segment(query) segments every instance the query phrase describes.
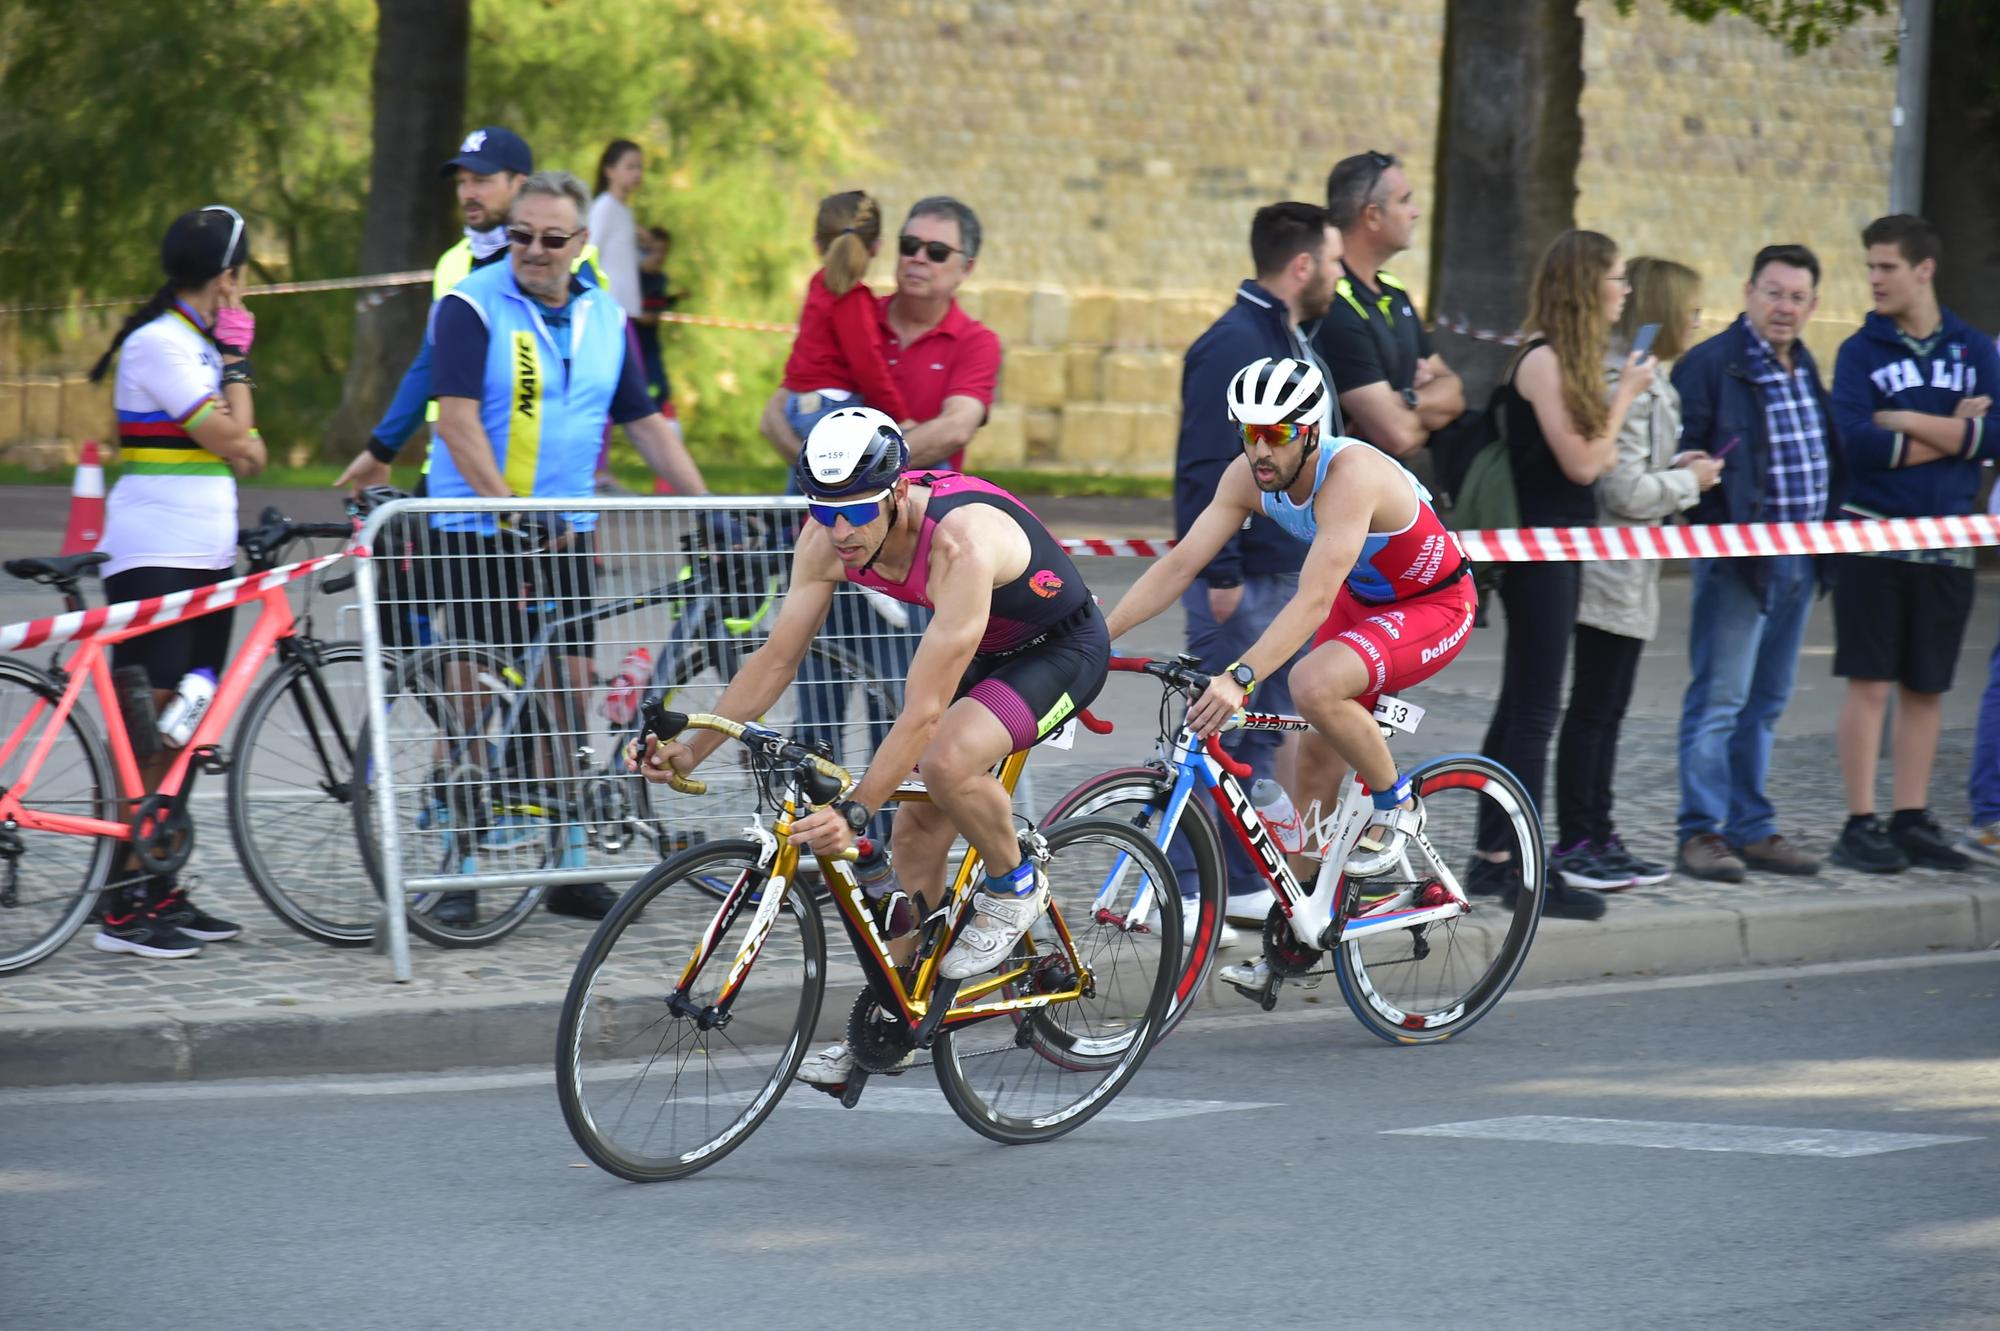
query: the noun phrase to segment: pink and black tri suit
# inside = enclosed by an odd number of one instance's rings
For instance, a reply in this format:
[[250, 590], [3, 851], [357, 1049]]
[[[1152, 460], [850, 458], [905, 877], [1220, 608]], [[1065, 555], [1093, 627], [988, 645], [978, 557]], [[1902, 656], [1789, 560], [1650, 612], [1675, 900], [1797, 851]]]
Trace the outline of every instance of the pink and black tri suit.
[[937, 524], [956, 509], [974, 504], [998, 508], [1018, 525], [1030, 541], [1030, 557], [1020, 576], [994, 589], [986, 630], [954, 698], [972, 698], [993, 713], [1006, 727], [1017, 748], [1030, 748], [1095, 698], [1107, 675], [1110, 644], [1104, 618], [1071, 559], [1034, 514], [1009, 492], [969, 475], [942, 472], [911, 474], [910, 483], [930, 490], [908, 576], [895, 582], [869, 570], [848, 570], [848, 581], [877, 590], [900, 602], [934, 608], [927, 591], [930, 549]]

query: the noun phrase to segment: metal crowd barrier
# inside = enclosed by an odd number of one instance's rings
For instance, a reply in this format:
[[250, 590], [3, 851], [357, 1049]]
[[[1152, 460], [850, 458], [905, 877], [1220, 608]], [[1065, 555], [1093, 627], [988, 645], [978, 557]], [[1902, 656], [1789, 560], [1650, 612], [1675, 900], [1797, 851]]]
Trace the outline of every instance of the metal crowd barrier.
[[[758, 796], [730, 747], [719, 751], [701, 769], [710, 794], [685, 798], [623, 771], [623, 748], [641, 729], [640, 702], [661, 694], [681, 711], [711, 709], [748, 654], [766, 637], [786, 585], [803, 500], [636, 497], [592, 500], [397, 500], [371, 513], [358, 542], [370, 555], [355, 564], [367, 682], [365, 847], [378, 867], [385, 903], [383, 937], [398, 981], [410, 979], [408, 928], [401, 906], [435, 911], [441, 893], [631, 882], [674, 851], [705, 839], [737, 836]], [[926, 615], [849, 587], [842, 590], [794, 685], [765, 717], [769, 724], [826, 740], [835, 759], [859, 771], [901, 710], [903, 681]], [[1016, 804], [1033, 808], [1032, 786], [1024, 779]]]

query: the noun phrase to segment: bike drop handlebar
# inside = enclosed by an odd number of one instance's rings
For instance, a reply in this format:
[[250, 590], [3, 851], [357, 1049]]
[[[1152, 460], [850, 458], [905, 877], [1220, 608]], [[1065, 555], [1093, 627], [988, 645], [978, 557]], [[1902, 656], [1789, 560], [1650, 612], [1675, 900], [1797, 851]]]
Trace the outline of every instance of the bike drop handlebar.
[[[802, 764], [839, 785], [837, 799], [852, 791], [857, 780], [844, 768], [805, 747], [789, 740], [778, 732], [759, 725], [739, 723], [717, 715], [701, 713], [683, 713], [660, 707], [656, 698], [645, 705], [646, 731], [663, 744], [671, 742], [688, 730], [709, 730], [747, 744], [777, 762]], [[707, 784], [668, 768], [667, 785], [682, 793], [696, 795], [706, 793]]]
[[[1109, 670], [1150, 675], [1187, 695], [1197, 696], [1208, 687], [1211, 677], [1195, 669], [1186, 657], [1170, 662], [1157, 661], [1152, 658], [1112, 656], [1108, 662]], [[1226, 772], [1241, 779], [1253, 775], [1249, 764], [1237, 760], [1220, 745], [1219, 734], [1211, 734], [1204, 739], [1204, 749]], [[1087, 719], [1085, 725], [1098, 733], [1107, 733], [1111, 728], [1107, 722], [1101, 732]]]

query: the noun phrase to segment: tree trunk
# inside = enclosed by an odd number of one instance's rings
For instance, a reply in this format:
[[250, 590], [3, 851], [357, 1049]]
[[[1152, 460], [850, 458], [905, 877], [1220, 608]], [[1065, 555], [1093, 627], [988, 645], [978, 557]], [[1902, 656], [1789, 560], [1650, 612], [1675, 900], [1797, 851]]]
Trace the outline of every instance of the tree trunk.
[[2000, 79], [1991, 72], [2000, 67], [2000, 16], [1986, 9], [1989, 0], [1939, 0], [1934, 18], [1923, 189], [1924, 214], [1940, 230], [1943, 252], [1937, 281], [1941, 300], [1972, 325], [1991, 333], [2000, 331], [2000, 240], [1993, 220], [2000, 215]]
[[[377, 0], [378, 34], [372, 73], [373, 141], [369, 196], [360, 248], [360, 272], [370, 274], [427, 268], [452, 240], [455, 214], [452, 197], [437, 171], [460, 141], [467, 84], [471, 0]], [[362, 293], [342, 400], [326, 424], [320, 452], [327, 459], [344, 461], [362, 448], [418, 348], [428, 308], [429, 286], [412, 285]]]
[[[1485, 0], [1447, 0], [1432, 242], [1432, 317], [1501, 333], [1516, 331], [1524, 317], [1533, 268], [1556, 235], [1573, 226], [1582, 135], [1581, 114], [1583, 27], [1576, 0], [1523, 0], [1501, 5]], [[1435, 339], [1441, 354], [1466, 379], [1468, 400], [1480, 405], [1503, 371], [1510, 349], [1442, 330]]]

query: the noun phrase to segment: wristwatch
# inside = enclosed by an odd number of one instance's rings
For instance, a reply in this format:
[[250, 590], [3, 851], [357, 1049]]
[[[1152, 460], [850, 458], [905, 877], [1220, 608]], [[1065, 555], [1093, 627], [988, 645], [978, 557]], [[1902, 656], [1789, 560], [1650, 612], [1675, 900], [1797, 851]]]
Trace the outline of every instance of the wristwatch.
[[1401, 397], [1405, 405], [1413, 411], [1419, 408], [1419, 397], [1417, 391], [1414, 387], [1406, 387], [1401, 390]]
[[1246, 691], [1246, 695], [1255, 689], [1256, 675], [1254, 669], [1239, 660], [1226, 669], [1226, 675]]
[[835, 806], [854, 832], [858, 834], [866, 829], [873, 816], [866, 806], [857, 801], [845, 800]]

